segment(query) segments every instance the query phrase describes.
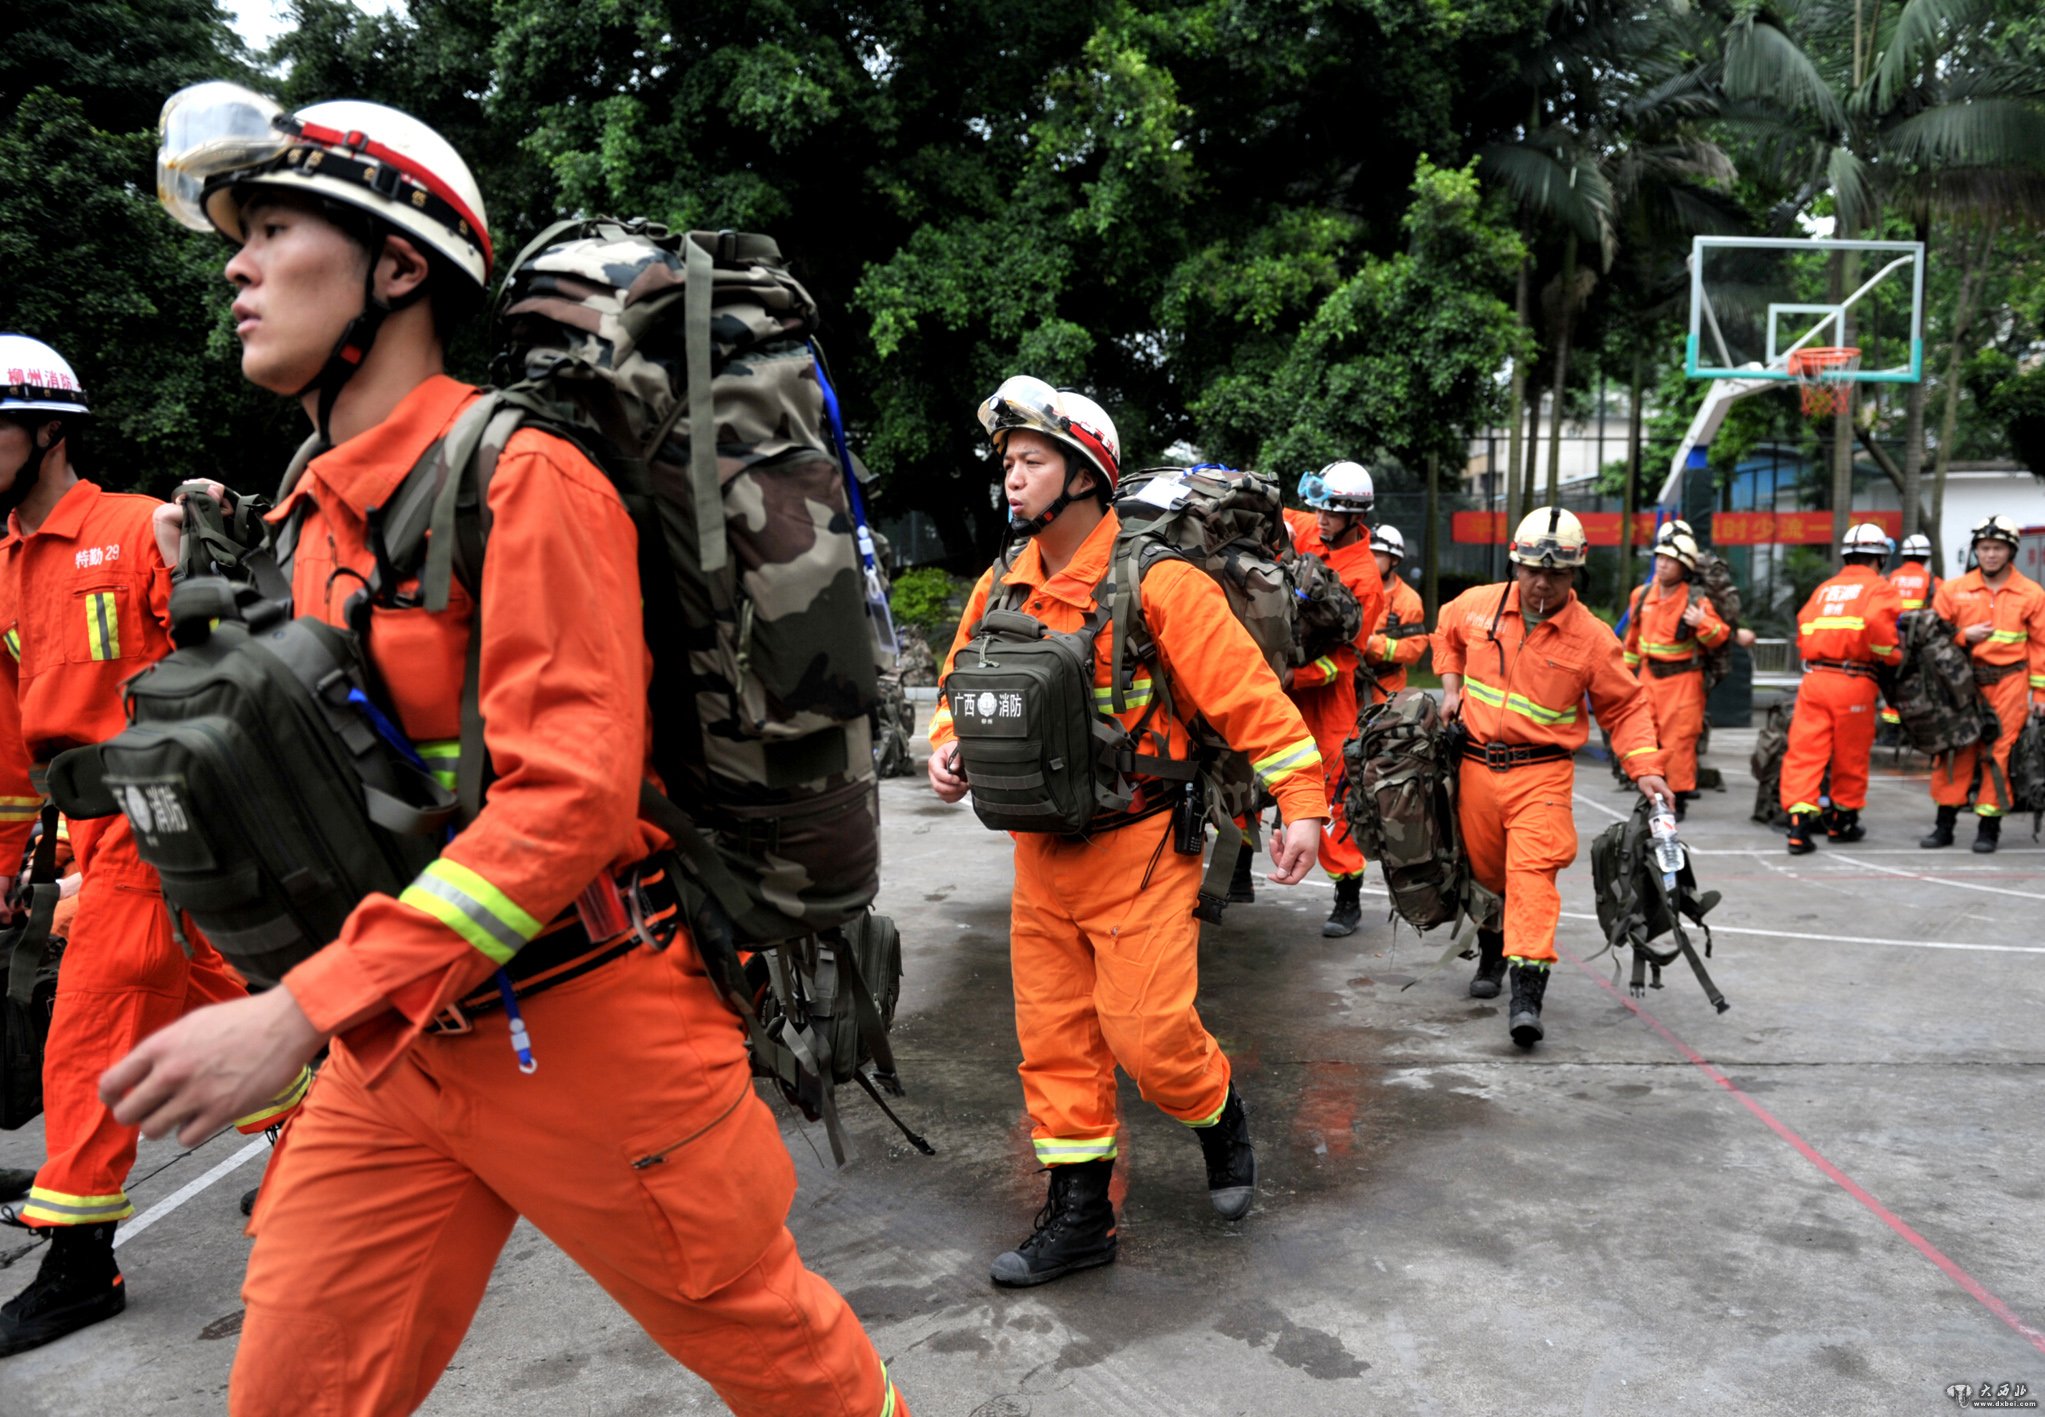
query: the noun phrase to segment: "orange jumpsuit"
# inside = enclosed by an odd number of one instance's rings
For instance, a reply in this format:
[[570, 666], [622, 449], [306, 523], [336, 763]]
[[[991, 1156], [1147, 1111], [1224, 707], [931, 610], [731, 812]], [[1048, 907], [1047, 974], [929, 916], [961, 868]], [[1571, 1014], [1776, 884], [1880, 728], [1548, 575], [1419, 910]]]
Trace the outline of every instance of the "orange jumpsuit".
[[1577, 839], [1573, 814], [1574, 752], [1588, 740], [1589, 722], [1582, 706], [1587, 695], [1625, 770], [1634, 778], [1663, 771], [1648, 694], [1626, 668], [1618, 638], [1571, 594], [1562, 608], [1529, 631], [1520, 610], [1518, 585], [1510, 583], [1475, 587], [1442, 608], [1432, 642], [1436, 671], [1463, 676], [1460, 714], [1474, 750], [1490, 744], [1501, 761], [1512, 747], [1559, 755], [1495, 769], [1474, 756], [1464, 759], [1459, 775], [1458, 819], [1473, 874], [1482, 885], [1504, 896], [1504, 949], [1508, 959], [1552, 963], [1561, 906], [1555, 875], [1576, 859]]
[[1426, 656], [1429, 644], [1423, 603], [1418, 593], [1397, 574], [1384, 583], [1387, 596], [1386, 607], [1374, 625], [1367, 621], [1368, 630], [1362, 660], [1362, 668], [1357, 677], [1359, 685], [1368, 684], [1372, 702], [1381, 702], [1407, 687], [1408, 670]]
[[1670, 788], [1680, 793], [1697, 790], [1697, 743], [1704, 729], [1706, 703], [1702, 653], [1723, 643], [1731, 631], [1707, 598], [1698, 599], [1702, 620], [1694, 627], [1682, 623], [1689, 606], [1689, 581], [1666, 589], [1658, 581], [1632, 591], [1623, 656], [1627, 665], [1636, 671], [1653, 707], [1657, 735], [1664, 754]]
[[1894, 665], [1901, 658], [1896, 627], [1897, 599], [1894, 588], [1870, 567], [1854, 565], [1819, 585], [1799, 613], [1798, 649], [1808, 670], [1799, 688], [1780, 776], [1780, 803], [1792, 815], [1818, 813], [1821, 786], [1828, 763], [1831, 770], [1830, 799], [1834, 808], [1857, 811], [1865, 806], [1870, 755], [1876, 730], [1877, 664]]
[[[2010, 753], [2032, 704], [2045, 704], [2045, 588], [2011, 567], [2001, 587], [1990, 588], [1977, 568], [1940, 585], [1933, 600], [1935, 612], [1955, 625], [1965, 648], [1964, 632], [1970, 625], [1988, 622], [1994, 627], [1987, 639], [1969, 648], [1980, 693], [1992, 707], [2002, 727], [1993, 749], [1993, 760], [2006, 778]], [[1980, 746], [1974, 744], [1957, 752], [1952, 762], [1933, 768], [1930, 794], [1939, 806], [1966, 806], [1972, 797], [1977, 816], [1999, 816], [2008, 808], [2007, 798], [1998, 790], [1994, 775], [1980, 768]], [[1981, 780], [1976, 791], [1973, 779], [1978, 770]]]
[[1887, 580], [1899, 596], [1899, 613], [1908, 613], [1925, 607], [1942, 583], [1923, 561], [1910, 560], [1902, 563], [1888, 575]]
[[[1195, 1127], [1214, 1123], [1225, 1105], [1231, 1073], [1228, 1060], [1196, 1010], [1198, 925], [1192, 914], [1202, 874], [1201, 857], [1177, 854], [1169, 840], [1171, 812], [1082, 838], [1017, 833], [1011, 921], [1011, 961], [1022, 1083], [1037, 1160], [1045, 1167], [1117, 1156], [1116, 1065], [1136, 1080], [1142, 1096], [1176, 1119]], [[1319, 749], [1216, 583], [1192, 565], [1168, 559], [1144, 575], [1143, 610], [1179, 710], [1199, 714], [1247, 757], [1289, 822], [1326, 816]], [[1021, 588], [1023, 609], [1057, 632], [1078, 630], [1093, 607], [1092, 590], [1105, 577], [1119, 521], [1110, 511], [1062, 571], [1047, 577], [1037, 542], [1026, 543], [1002, 584]], [[945, 666], [946, 674], [989, 604], [996, 567], [976, 584]], [[1184, 757], [1186, 729], [1159, 711], [1149, 725], [1164, 736], [1162, 755]], [[1097, 696], [1104, 708], [1112, 682], [1110, 633], [1095, 639]], [[1122, 720], [1133, 726], [1148, 703], [1152, 680], [1139, 673]], [[940, 703], [929, 731], [934, 752], [954, 740], [950, 711]]]
[[1320, 750], [1330, 816], [1323, 830], [1319, 853], [1319, 865], [1333, 879], [1363, 875], [1366, 863], [1343, 818], [1341, 782], [1344, 774], [1343, 743], [1354, 735], [1358, 708], [1355, 682], [1360, 648], [1383, 612], [1385, 594], [1365, 530], [1353, 544], [1332, 550], [1321, 540], [1315, 514], [1287, 508], [1283, 513], [1297, 550], [1321, 558], [1357, 599], [1362, 611], [1363, 632], [1356, 641], [1295, 670], [1288, 692]]
[[[801, 1265], [785, 1223], [795, 1177], [773, 1119], [752, 1089], [740, 1024], [714, 994], [686, 937], [660, 955], [639, 948], [521, 1002], [536, 1070], [520, 1072], [503, 1012], [438, 1023], [538, 935], [570, 926], [573, 898], [591, 881], [641, 860], [659, 840], [636, 811], [649, 751], [649, 657], [642, 634], [635, 528], [606, 477], [565, 442], [528, 429], [509, 440], [487, 493], [492, 522], [477, 606], [457, 582], [446, 611], [378, 609], [368, 643], [404, 733], [429, 751], [459, 738], [459, 698], [468, 637], [479, 632], [480, 702], [494, 779], [482, 811], [401, 895], [365, 898], [334, 943], [287, 973], [282, 984], [322, 1031], [367, 1016], [337, 1037], [319, 1087], [275, 1156], [254, 1215], [244, 1324], [229, 1394], [233, 1414], [298, 1414], [314, 1394], [335, 1414], [404, 1414], [423, 1402], [460, 1342], [514, 1221], [523, 1214], [594, 1277], [664, 1349], [705, 1378], [736, 1413], [871, 1417], [903, 1411], [874, 1349], [840, 1295]], [[448, 428], [476, 391], [437, 376], [414, 388], [383, 423], [315, 459], [276, 517], [306, 509], [292, 576], [298, 610], [334, 622], [369, 569], [364, 510], [384, 504], [427, 445]]]
[[[44, 800], [30, 774], [65, 749], [110, 738], [126, 726], [120, 682], [168, 653], [169, 571], [156, 547], [151, 522], [157, 499], [109, 492], [81, 479], [66, 491], [37, 530], [25, 535], [14, 518], [0, 547], [0, 619], [7, 653], [0, 655], [0, 696], [14, 709], [0, 745], [0, 864], [16, 872]], [[128, 821], [119, 816], [72, 823], [70, 832], [81, 877], [43, 1063], [46, 1159], [21, 1215], [39, 1227], [120, 1221], [135, 1212], [123, 1185], [136, 1155], [137, 1130], [117, 1123], [98, 1095], [99, 1076], [149, 1035], [200, 1006], [247, 996], [246, 983], [196, 931], [186, 930], [190, 956], [176, 944], [158, 877], [136, 854]], [[309, 1075], [303, 1072], [289, 1089], [239, 1124], [247, 1133], [281, 1122], [302, 1097]]]

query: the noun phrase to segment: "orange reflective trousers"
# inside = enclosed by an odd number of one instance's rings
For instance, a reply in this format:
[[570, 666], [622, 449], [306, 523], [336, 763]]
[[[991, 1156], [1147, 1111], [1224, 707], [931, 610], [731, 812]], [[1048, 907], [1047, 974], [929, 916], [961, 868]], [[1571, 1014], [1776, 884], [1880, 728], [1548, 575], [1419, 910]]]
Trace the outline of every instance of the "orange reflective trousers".
[[1355, 733], [1357, 712], [1352, 669], [1345, 666], [1341, 672], [1346, 691], [1338, 690], [1335, 683], [1291, 694], [1321, 755], [1323, 783], [1330, 811], [1321, 833], [1318, 854], [1319, 865], [1332, 879], [1363, 875], [1367, 863], [1346, 822], [1341, 786], [1345, 771], [1342, 750], [1344, 742]]
[[1562, 907], [1555, 875], [1576, 859], [1577, 837], [1572, 808], [1574, 763], [1567, 758], [1524, 764], [1499, 772], [1466, 758], [1459, 773], [1458, 819], [1471, 869], [1478, 883], [1504, 896], [1504, 951], [1506, 956], [1533, 961], [1556, 960], [1554, 941]]
[[588, 1273], [670, 1354], [704, 1378], [740, 1417], [900, 1417], [906, 1413], [857, 1318], [834, 1288], [802, 1265], [785, 1222], [796, 1180], [772, 1115], [752, 1091], [738, 1023], [709, 988], [683, 942], [662, 955], [643, 950], [521, 1002], [539, 1067], [520, 1074], [501, 1011], [475, 1019], [471, 1033], [422, 1036], [371, 1092], [346, 1041], [337, 1041], [318, 1087], [276, 1151], [250, 1228], [257, 1237], [243, 1288], [246, 1314], [228, 1400], [236, 1417], [388, 1417], [417, 1409], [460, 1344], [515, 1220], [522, 1214]]
[[[1996, 816], [2007, 810], [2009, 804], [1983, 760], [1979, 744], [1962, 749], [1948, 762], [1934, 763], [1931, 776], [1931, 795], [1936, 805], [1963, 807], [1973, 802], [1977, 815]], [[2015, 672], [1981, 689], [2002, 727], [1991, 753], [2006, 783], [2010, 754], [2029, 714], [2030, 690], [2023, 664]]]
[[[40, 1227], [120, 1221], [135, 1214], [124, 1185], [136, 1155], [138, 1131], [117, 1122], [99, 1097], [100, 1075], [150, 1035], [202, 1006], [246, 997], [246, 983], [202, 936], [189, 931], [190, 959], [176, 943], [158, 877], [138, 857], [124, 816], [73, 823], [82, 877], [61, 970], [43, 1068], [46, 1161], [39, 1170], [21, 1218]], [[237, 1123], [246, 1132], [258, 1131], [287, 1117], [304, 1091], [307, 1075], [303, 1075], [276, 1103]]]
[[1652, 707], [1657, 738], [1664, 754], [1666, 780], [1673, 791], [1686, 792], [1697, 790], [1697, 745], [1705, 725], [1706, 693], [1701, 668], [1667, 677], [1652, 672], [1650, 659], [1639, 666], [1639, 678]]
[[1231, 1065], [1196, 1012], [1198, 924], [1192, 915], [1203, 867], [1201, 858], [1177, 854], [1169, 839], [1171, 813], [1164, 813], [1083, 841], [1038, 834], [1017, 835], [1011, 922], [1011, 961], [1022, 1083], [1038, 1163], [1048, 1166], [1116, 1156], [1116, 1064], [1136, 1080], [1142, 1096], [1176, 1119], [1194, 1126], [1213, 1123], [1226, 1101]]
[[1874, 678], [1813, 666], [1800, 683], [1780, 775], [1780, 803], [1787, 814], [1810, 814], [1820, 810], [1819, 798], [1827, 765], [1831, 771], [1829, 795], [1833, 807], [1857, 811], [1866, 805], [1870, 756], [1878, 724], [1876, 710], [1879, 689]]

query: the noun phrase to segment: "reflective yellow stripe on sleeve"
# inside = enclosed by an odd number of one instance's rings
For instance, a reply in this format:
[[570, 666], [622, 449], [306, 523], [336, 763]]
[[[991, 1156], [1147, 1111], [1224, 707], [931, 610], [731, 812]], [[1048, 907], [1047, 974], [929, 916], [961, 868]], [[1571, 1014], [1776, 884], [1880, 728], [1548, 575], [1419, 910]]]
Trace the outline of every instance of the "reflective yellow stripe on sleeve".
[[121, 658], [119, 635], [117, 599], [112, 591], [90, 593], [85, 597], [88, 641], [91, 658], [97, 662]]
[[1289, 773], [1319, 766], [1322, 760], [1320, 752], [1310, 734], [1298, 742], [1267, 757], [1253, 762], [1253, 770], [1261, 783], [1268, 788], [1274, 787], [1278, 778]]
[[1990, 632], [1989, 639], [1992, 643], [2020, 643], [2028, 639], [2028, 632], [2023, 630], [2003, 630], [1997, 629]]
[[1641, 658], [1640, 654], [1630, 651], [1623, 651], [1623, 657], [1626, 664], [1630, 667], [1636, 667], [1640, 662]]
[[1319, 670], [1330, 680], [1334, 679], [1337, 675], [1337, 667], [1331, 657], [1323, 656], [1314, 661], [1314, 667]]
[[2036, 689], [2045, 689], [2045, 675], [2041, 675], [2036, 673], [2029, 674], [2029, 687]]
[[18, 821], [36, 818], [41, 809], [44, 800], [39, 797], [0, 797], [0, 822]]
[[543, 923], [527, 913], [482, 876], [455, 861], [443, 857], [431, 863], [399, 897], [400, 902], [436, 918], [496, 964], [503, 965], [540, 932]]
[[1657, 750], [1652, 746], [1644, 746], [1626, 752], [1620, 755], [1620, 760], [1624, 761], [1633, 757], [1652, 752]]
[[21, 640], [17, 629], [11, 628], [5, 632], [4, 639], [5, 646], [8, 651], [17, 662], [22, 658]]

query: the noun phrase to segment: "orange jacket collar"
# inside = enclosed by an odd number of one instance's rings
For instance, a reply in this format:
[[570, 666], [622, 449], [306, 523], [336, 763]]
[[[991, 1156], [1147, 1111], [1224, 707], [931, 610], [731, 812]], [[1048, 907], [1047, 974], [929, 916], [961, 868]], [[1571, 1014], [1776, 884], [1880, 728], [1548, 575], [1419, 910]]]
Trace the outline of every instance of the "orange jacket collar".
[[384, 504], [415, 463], [423, 449], [447, 429], [478, 390], [446, 375], [435, 375], [411, 390], [382, 422], [313, 459], [296, 489], [272, 514], [273, 520], [282, 518], [316, 479], [359, 517], [365, 517], [370, 507]]
[[[63, 495], [34, 534], [68, 540], [75, 538], [81, 531], [88, 507], [100, 494], [101, 488], [80, 477]], [[26, 540], [20, 527], [17, 513], [8, 516], [6, 540]]]
[[1082, 610], [1093, 607], [1093, 591], [1106, 578], [1114, 543], [1120, 529], [1118, 516], [1110, 509], [1079, 546], [1072, 559], [1061, 571], [1047, 579], [1039, 546], [1034, 536], [1028, 540], [1003, 579], [1003, 585], [1039, 587], [1044, 593]]

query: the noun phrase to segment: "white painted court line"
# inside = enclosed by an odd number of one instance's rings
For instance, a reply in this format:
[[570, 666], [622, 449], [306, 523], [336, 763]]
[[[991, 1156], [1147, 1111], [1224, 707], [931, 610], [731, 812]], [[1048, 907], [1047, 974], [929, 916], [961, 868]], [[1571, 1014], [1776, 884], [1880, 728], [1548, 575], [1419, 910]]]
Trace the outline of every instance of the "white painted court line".
[[[2045, 894], [2000, 887], [1908, 871], [1868, 861], [1857, 863], [1866, 869], [1906, 879], [1926, 882], [1974, 891], [2045, 902]], [[1834, 863], [1842, 865], [1856, 864], [1850, 855], [1833, 857]]]
[[1580, 792], [1574, 794], [1575, 800], [1585, 805], [1615, 821], [1624, 821], [1629, 819], [1630, 812], [1621, 812], [1597, 802]]
[[268, 1139], [259, 1135], [240, 1150], [117, 1229], [114, 1246], [119, 1247], [270, 1148]]

